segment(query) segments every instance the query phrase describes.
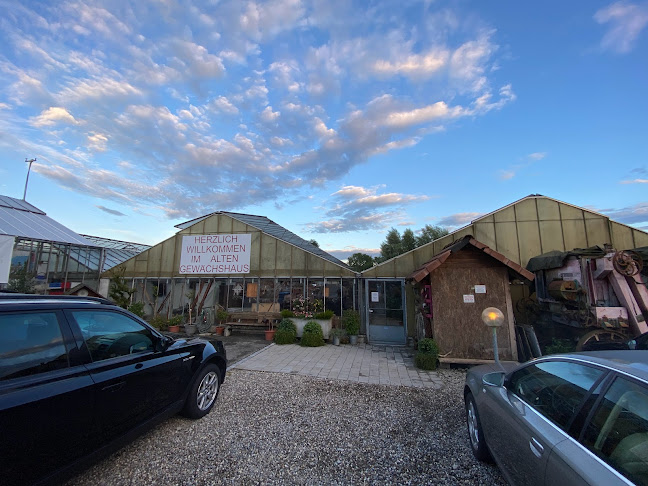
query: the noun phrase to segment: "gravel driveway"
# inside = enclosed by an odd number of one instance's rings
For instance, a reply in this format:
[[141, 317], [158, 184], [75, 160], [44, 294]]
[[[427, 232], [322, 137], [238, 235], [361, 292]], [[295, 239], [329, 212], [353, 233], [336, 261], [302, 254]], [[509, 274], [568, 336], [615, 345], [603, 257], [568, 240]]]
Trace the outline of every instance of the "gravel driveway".
[[215, 407], [209, 415], [197, 421], [174, 417], [72, 480], [67, 485], [198, 485], [221, 484], [235, 485], [310, 484], [439, 484], [492, 485], [505, 484], [497, 468], [479, 463], [474, 459], [469, 448], [464, 416], [462, 392], [465, 373], [457, 370], [442, 370], [438, 372], [445, 386], [440, 390], [361, 384], [284, 374], [234, 370], [229, 372]]

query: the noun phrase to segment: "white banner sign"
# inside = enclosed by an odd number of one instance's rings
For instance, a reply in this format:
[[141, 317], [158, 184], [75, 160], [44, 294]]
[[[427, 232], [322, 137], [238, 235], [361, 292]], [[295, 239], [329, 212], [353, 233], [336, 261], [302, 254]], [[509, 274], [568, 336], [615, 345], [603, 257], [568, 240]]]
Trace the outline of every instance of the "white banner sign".
[[250, 273], [251, 234], [218, 234], [216, 235], [197, 235], [183, 236], [180, 263], [179, 274], [227, 274]]

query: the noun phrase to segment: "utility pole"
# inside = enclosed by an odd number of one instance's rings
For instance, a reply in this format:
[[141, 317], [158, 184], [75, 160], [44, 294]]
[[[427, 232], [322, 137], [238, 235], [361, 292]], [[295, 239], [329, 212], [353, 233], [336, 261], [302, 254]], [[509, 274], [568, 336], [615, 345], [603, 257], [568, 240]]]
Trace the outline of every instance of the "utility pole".
[[29, 176], [32, 164], [34, 162], [38, 159], [35, 158], [31, 159], [27, 159], [26, 157], [25, 162], [28, 163], [29, 163], [29, 165], [26, 180], [25, 187], [24, 191], [23, 200], [26, 200], [27, 185], [28, 185]]

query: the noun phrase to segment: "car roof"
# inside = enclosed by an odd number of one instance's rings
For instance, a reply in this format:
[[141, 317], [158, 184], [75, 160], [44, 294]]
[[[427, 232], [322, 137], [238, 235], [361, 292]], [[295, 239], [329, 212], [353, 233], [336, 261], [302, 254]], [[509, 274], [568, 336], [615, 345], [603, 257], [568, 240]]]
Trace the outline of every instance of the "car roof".
[[0, 304], [17, 303], [23, 304], [27, 303], [34, 304], [56, 303], [56, 304], [79, 303], [93, 303], [109, 305], [114, 305], [114, 303], [106, 298], [88, 296], [66, 295], [50, 295], [30, 294], [6, 292], [0, 292]]
[[597, 364], [634, 376], [644, 381], [648, 382], [648, 350], [606, 350], [602, 351], [595, 351], [553, 355], [546, 356], [542, 358], [554, 358], [563, 357], [590, 362], [590, 363]]

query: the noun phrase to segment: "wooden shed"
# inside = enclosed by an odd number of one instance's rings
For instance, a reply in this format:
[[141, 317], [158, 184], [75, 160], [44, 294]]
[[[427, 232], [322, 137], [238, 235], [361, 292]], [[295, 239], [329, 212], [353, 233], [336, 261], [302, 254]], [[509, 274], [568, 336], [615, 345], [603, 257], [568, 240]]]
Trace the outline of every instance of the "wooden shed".
[[423, 297], [426, 313], [431, 322], [431, 333], [439, 345], [442, 362], [457, 363], [476, 363], [493, 360], [493, 343], [491, 330], [485, 326], [481, 319], [481, 312], [488, 307], [495, 307], [501, 310], [505, 317], [505, 322], [498, 330], [499, 359], [517, 361], [518, 357], [511, 294], [509, 286], [512, 279], [533, 281], [534, 275], [505, 256], [467, 235], [436, 255], [409, 276]]

